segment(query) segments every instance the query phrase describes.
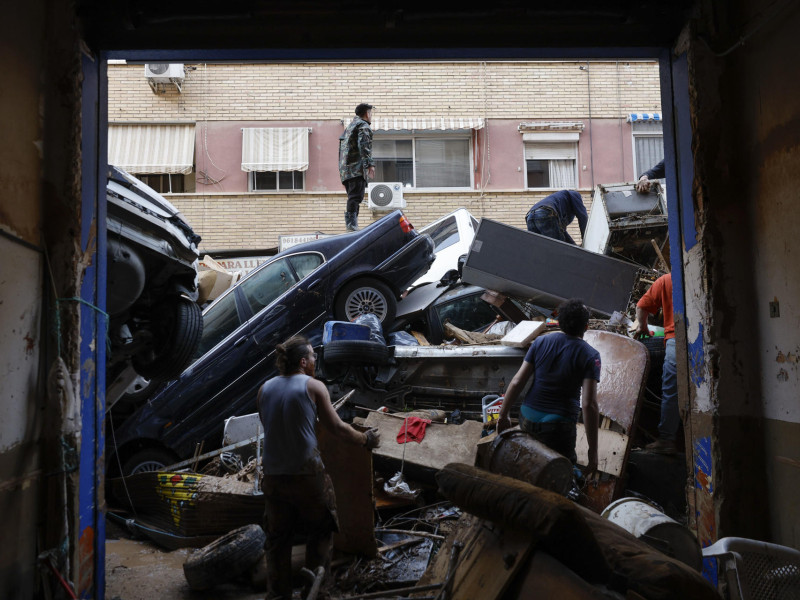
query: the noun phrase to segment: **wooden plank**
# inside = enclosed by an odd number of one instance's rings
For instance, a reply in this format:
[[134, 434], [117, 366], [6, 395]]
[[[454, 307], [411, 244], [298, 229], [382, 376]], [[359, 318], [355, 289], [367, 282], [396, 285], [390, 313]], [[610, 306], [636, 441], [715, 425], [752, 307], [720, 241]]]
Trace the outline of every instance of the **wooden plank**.
[[[618, 477], [623, 473], [627, 448], [630, 441], [629, 436], [607, 429], [598, 429], [598, 471]], [[576, 451], [578, 464], [585, 466], [588, 462], [588, 443], [583, 423], [577, 423], [577, 430]]]
[[500, 344], [513, 347], [528, 348], [534, 339], [546, 331], [546, 323], [543, 321], [537, 321], [527, 320], [519, 323], [500, 340]]
[[364, 424], [368, 427], [377, 427], [381, 434], [381, 446], [373, 451], [375, 455], [402, 461], [405, 447], [405, 463], [438, 470], [450, 462], [461, 462], [474, 465], [477, 448], [477, 444], [480, 440], [483, 424], [476, 421], [466, 421], [460, 425], [437, 423], [433, 422], [427, 425], [425, 435], [421, 442], [408, 442], [404, 444], [397, 443], [396, 438], [405, 422], [393, 416], [377, 412], [369, 414]]
[[317, 427], [317, 433], [320, 452], [327, 471], [332, 480], [337, 501], [337, 512], [340, 530], [334, 537], [334, 547], [340, 551], [375, 556], [377, 551], [377, 544], [374, 534], [374, 510], [372, 453], [359, 445], [341, 442], [323, 427]]
[[483, 600], [502, 598], [505, 591], [520, 569], [526, 562], [535, 545], [530, 534], [501, 528], [486, 521], [481, 521], [473, 527], [479, 528], [477, 534], [470, 545], [463, 548], [455, 568], [451, 598], [479, 598]]

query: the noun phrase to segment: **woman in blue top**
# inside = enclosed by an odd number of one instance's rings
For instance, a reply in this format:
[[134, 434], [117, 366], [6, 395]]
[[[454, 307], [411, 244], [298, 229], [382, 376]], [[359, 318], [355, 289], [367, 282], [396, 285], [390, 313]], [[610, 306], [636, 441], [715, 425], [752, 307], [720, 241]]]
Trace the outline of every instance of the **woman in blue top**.
[[530, 377], [534, 378], [530, 389], [524, 399], [520, 412], [520, 428], [544, 444], [568, 458], [575, 464], [576, 423], [581, 412], [588, 442], [588, 464], [584, 473], [594, 472], [597, 467], [597, 444], [599, 413], [596, 396], [596, 387], [600, 377], [601, 362], [599, 353], [582, 338], [588, 327], [590, 312], [579, 299], [569, 299], [558, 308], [558, 322], [562, 331], [541, 336], [532, 343], [521, 366], [509, 384], [501, 409], [497, 426], [498, 434], [512, 426], [508, 414]]

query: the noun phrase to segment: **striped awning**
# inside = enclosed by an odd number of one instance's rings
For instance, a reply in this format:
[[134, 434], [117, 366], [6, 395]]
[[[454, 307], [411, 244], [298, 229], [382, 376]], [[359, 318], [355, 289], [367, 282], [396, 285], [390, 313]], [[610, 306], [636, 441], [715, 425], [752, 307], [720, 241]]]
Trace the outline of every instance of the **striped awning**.
[[294, 128], [286, 128], [275, 127], [271, 128], [243, 128], [242, 161], [242, 170], [247, 172], [252, 171], [304, 171], [308, 170], [309, 160], [308, 138], [309, 132], [308, 127]]
[[662, 121], [662, 116], [660, 112], [655, 112], [653, 113], [630, 113], [628, 116], [628, 122], [645, 121]]
[[110, 124], [108, 138], [108, 162], [130, 173], [143, 174], [187, 174], [192, 172], [194, 161], [195, 137], [195, 123], [189, 124]]
[[[383, 116], [373, 117], [371, 128], [375, 131], [409, 131], [413, 130], [422, 131], [443, 131], [479, 129], [483, 128], [485, 124], [485, 119], [478, 117], [427, 116]], [[353, 119], [349, 117], [341, 121], [346, 126]]]

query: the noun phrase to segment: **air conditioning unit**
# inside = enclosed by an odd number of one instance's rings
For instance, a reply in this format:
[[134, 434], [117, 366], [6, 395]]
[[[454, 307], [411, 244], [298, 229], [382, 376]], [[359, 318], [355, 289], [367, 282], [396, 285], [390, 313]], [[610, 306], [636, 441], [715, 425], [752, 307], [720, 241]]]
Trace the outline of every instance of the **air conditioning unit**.
[[177, 83], [182, 82], [185, 76], [184, 65], [180, 64], [156, 63], [149, 63], [144, 65], [145, 73], [145, 77], [152, 83]]
[[389, 211], [406, 207], [406, 202], [403, 197], [403, 184], [399, 182], [377, 182], [373, 183], [369, 183], [367, 188], [368, 202], [369, 209], [377, 211]]

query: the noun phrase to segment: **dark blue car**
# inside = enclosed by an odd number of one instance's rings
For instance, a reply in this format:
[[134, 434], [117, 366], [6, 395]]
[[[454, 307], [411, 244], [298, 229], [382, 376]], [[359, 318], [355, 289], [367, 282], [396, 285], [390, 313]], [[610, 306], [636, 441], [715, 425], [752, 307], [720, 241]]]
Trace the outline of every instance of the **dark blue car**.
[[257, 389], [265, 380], [277, 374], [274, 359], [274, 346], [294, 335], [306, 335], [314, 345], [320, 343], [323, 324], [329, 320], [350, 320], [362, 313], [375, 313], [383, 322], [394, 323], [397, 299], [408, 285], [427, 271], [434, 259], [434, 246], [430, 236], [417, 233], [401, 211], [394, 211], [360, 231], [321, 239], [290, 248], [269, 259], [203, 311], [203, 335], [194, 362], [174, 381], [168, 384], [129, 417], [108, 441], [116, 445], [108, 449], [110, 475], [117, 474], [121, 465], [124, 474], [160, 468], [193, 455], [197, 443], [204, 442], [204, 452], [219, 447], [226, 417], [255, 412]]

